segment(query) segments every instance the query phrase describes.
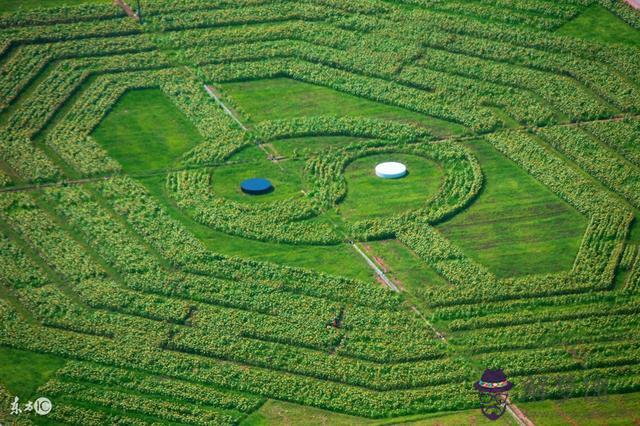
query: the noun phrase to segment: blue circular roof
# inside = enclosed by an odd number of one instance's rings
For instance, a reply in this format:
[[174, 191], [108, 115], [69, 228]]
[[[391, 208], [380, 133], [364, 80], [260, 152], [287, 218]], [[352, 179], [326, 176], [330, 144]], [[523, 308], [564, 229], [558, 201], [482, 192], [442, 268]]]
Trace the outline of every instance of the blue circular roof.
[[263, 194], [270, 192], [274, 189], [272, 184], [268, 179], [260, 178], [253, 178], [245, 180], [241, 183], [241, 190], [246, 193], [254, 195]]

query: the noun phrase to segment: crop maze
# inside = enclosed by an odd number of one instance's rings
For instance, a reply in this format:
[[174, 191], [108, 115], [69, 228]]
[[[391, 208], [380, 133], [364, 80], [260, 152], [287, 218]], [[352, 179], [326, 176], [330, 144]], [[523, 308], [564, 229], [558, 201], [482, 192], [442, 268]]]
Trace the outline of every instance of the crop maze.
[[[640, 204], [640, 50], [565, 37], [552, 32], [596, 2], [639, 29], [640, 16], [622, 2], [586, 0], [366, 1], [316, 0], [154, 1], [145, 6], [142, 23], [128, 17], [117, 5], [94, 5], [1, 15], [0, 24], [0, 346], [63, 357], [69, 361], [38, 390], [56, 400], [52, 419], [76, 424], [237, 424], [271, 398], [364, 417], [379, 418], [477, 407], [472, 383], [486, 366], [501, 366], [516, 384], [529, 377], [559, 377], [574, 384], [571, 397], [590, 393], [590, 378], [605, 378], [609, 393], [640, 391], [640, 256], [637, 220]], [[148, 88], [160, 89], [197, 129], [203, 141], [181, 157], [177, 168], [152, 171], [165, 177], [171, 200], [201, 225], [238, 237], [274, 243], [329, 246], [352, 241], [398, 240], [441, 276], [446, 286], [425, 286], [411, 298], [371, 282], [225, 255], [209, 250], [95, 140], [92, 133], [126, 92]], [[468, 255], [436, 227], [470, 207], [483, 194], [484, 169], [466, 142], [480, 141], [498, 151], [586, 218], [587, 226], [573, 264], [565, 271], [502, 278]], [[278, 77], [293, 79], [455, 123], [466, 130], [459, 136], [440, 136], [423, 127], [380, 119], [321, 115], [263, 121], [244, 131], [209, 95], [203, 86]], [[341, 203], [348, 191], [343, 171], [354, 160], [382, 153], [406, 153], [438, 163], [446, 175], [437, 193], [420, 208], [385, 217], [352, 221], [341, 231], [320, 217]], [[246, 206], [212, 192], [211, 169], [228, 162], [244, 148], [291, 138], [322, 136], [356, 136], [359, 141], [304, 157], [305, 196]], [[562, 386], [547, 386], [545, 398], [566, 396]], [[516, 385], [511, 399], [524, 402], [531, 397]], [[419, 300], [428, 322], [415, 312], [412, 300]], [[341, 317], [341, 327], [326, 326], [335, 317]], [[430, 323], [447, 336], [442, 340]], [[231, 105], [243, 116], [242, 105]]]

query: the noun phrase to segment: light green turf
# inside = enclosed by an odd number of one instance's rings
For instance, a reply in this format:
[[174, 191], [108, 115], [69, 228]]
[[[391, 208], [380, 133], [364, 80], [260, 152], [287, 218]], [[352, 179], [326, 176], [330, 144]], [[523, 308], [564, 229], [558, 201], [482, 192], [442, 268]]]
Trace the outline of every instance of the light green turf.
[[603, 7], [599, 5], [593, 5], [587, 9], [577, 17], [565, 24], [557, 30], [558, 34], [570, 36], [607, 43], [620, 43], [640, 46], [640, 31], [635, 29]]
[[485, 177], [485, 186], [478, 199], [466, 210], [437, 228], [472, 258], [485, 265], [499, 277], [504, 277], [540, 273], [549, 273], [571, 269], [587, 224], [586, 218], [556, 196], [552, 192], [494, 149], [486, 141], [476, 141], [468, 144], [478, 157]]
[[576, 425], [586, 426], [605, 425], [640, 425], [640, 393], [630, 393], [598, 397], [578, 398], [553, 401], [549, 400], [518, 405], [523, 411], [536, 425], [545, 426]]
[[395, 283], [410, 293], [428, 286], [447, 286], [449, 285], [444, 278], [431, 268], [413, 252], [406, 246], [397, 240], [384, 240], [365, 243], [364, 246], [367, 252], [376, 258], [379, 263], [388, 273]]
[[119, 100], [112, 110], [91, 135], [108, 151], [110, 156], [118, 160], [126, 173], [137, 173], [171, 167], [181, 155], [201, 142], [202, 138], [195, 128], [181, 111], [158, 89], [130, 90]]
[[511, 425], [515, 424], [507, 415], [497, 421], [491, 421], [483, 417], [479, 410], [469, 410], [451, 413], [437, 413], [422, 415], [409, 416], [385, 420], [373, 420], [325, 411], [320, 409], [279, 401], [269, 400], [257, 411], [242, 422], [240, 426], [272, 426], [279, 425], [314, 426], [326, 425], [337, 426], [356, 426], [369, 425], [373, 426], [390, 425], [437, 426], [484, 425]]
[[406, 246], [397, 240], [384, 240], [362, 244], [365, 250], [378, 264], [389, 278], [402, 289], [406, 297], [424, 313], [429, 312], [422, 293], [427, 287], [447, 286], [451, 285], [447, 281]]
[[[436, 195], [445, 174], [439, 165], [420, 156], [401, 154], [385, 154], [365, 157], [358, 159], [349, 165], [345, 171], [345, 178], [347, 182], [348, 190], [347, 196], [339, 206], [340, 215], [347, 221], [384, 217], [419, 208], [425, 205], [427, 200]], [[381, 179], [375, 175], [375, 165], [386, 161], [398, 161], [406, 165], [409, 172], [408, 176], [398, 179]]]
[[[498, 421], [490, 421], [483, 416], [479, 409], [475, 409], [449, 413], [437, 413], [382, 420], [371, 420], [334, 413], [318, 409], [285, 402], [270, 400], [246, 419], [240, 426], [264, 426], [287, 425], [313, 426], [318, 425], [354, 426], [367, 425], [457, 426], [466, 425], [516, 425], [515, 421], [507, 412]], [[579, 425], [583, 426], [610, 425], [632, 425], [640, 423], [640, 393], [612, 395], [602, 398], [575, 398], [563, 400], [521, 403], [516, 404], [536, 425], [543, 426]]]
[[13, 349], [4, 347], [0, 347], [0, 381], [9, 392], [25, 401], [29, 398], [36, 396], [36, 389], [47, 381], [50, 376], [57, 370], [63, 366], [65, 362], [63, 359], [49, 355], [44, 355], [26, 351]]
[[[250, 204], [270, 202], [301, 196], [304, 188], [302, 177], [304, 163], [300, 161], [288, 160], [276, 163], [264, 159], [247, 163], [229, 164], [216, 167], [212, 169], [212, 187], [216, 195], [236, 201]], [[243, 180], [255, 177], [269, 179], [274, 186], [274, 190], [270, 193], [256, 196], [243, 193], [240, 189], [240, 184]]]
[[67, 6], [74, 6], [91, 3], [92, 4], [111, 4], [111, 2], [107, 0], [0, 0], [0, 13], [5, 12], [11, 12], [39, 8]]
[[465, 128], [460, 125], [431, 117], [401, 108], [395, 107], [372, 101], [321, 86], [302, 82], [286, 78], [277, 78], [242, 82], [226, 83], [222, 85], [223, 92], [228, 97], [246, 113], [249, 117], [243, 117], [246, 121], [257, 122], [268, 120], [320, 115], [330, 115], [377, 118], [414, 124], [428, 128], [435, 134], [441, 136], [464, 133]]
[[228, 255], [264, 261], [269, 261], [285, 265], [309, 268], [317, 271], [369, 281], [373, 281], [373, 273], [360, 256], [348, 245], [344, 244], [336, 246], [321, 247], [317, 246], [294, 246], [283, 244], [261, 242], [233, 236], [213, 230], [196, 222], [177, 207], [165, 190], [165, 176], [155, 176], [146, 178], [140, 180], [165, 207], [170, 215], [181, 223], [213, 252]]

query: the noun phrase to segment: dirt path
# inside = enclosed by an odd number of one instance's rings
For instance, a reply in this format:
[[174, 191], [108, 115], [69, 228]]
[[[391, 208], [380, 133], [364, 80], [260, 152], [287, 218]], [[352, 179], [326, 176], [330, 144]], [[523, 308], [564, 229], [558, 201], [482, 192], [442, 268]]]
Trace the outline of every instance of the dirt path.
[[512, 416], [520, 426], [535, 426], [535, 424], [529, 419], [526, 416], [516, 405], [509, 401], [506, 407], [507, 410]]
[[249, 132], [249, 130], [241, 121], [238, 116], [237, 112], [228, 107], [222, 102], [221, 98], [221, 94], [212, 86], [208, 85], [204, 85], [204, 87], [207, 92], [224, 111], [228, 115], [245, 131]]
[[384, 283], [388, 287], [392, 290], [399, 293], [400, 291], [399, 289], [371, 259], [367, 255], [355, 242], [350, 243], [354, 249], [363, 257], [369, 266]]
[[120, 6], [125, 12], [128, 16], [136, 20], [140, 20], [138, 16], [128, 4], [123, 1], [125, 0], [114, 0], [114, 4]]
[[[204, 84], [204, 87], [207, 92], [224, 111], [228, 115], [246, 132], [251, 132], [250, 127], [244, 125], [240, 119], [239, 114], [231, 107], [229, 107], [222, 102], [221, 97], [221, 93], [213, 86]], [[271, 144], [266, 145], [258, 142], [258, 147], [267, 155], [267, 159], [275, 163], [277, 163], [285, 158], [281, 156]]]

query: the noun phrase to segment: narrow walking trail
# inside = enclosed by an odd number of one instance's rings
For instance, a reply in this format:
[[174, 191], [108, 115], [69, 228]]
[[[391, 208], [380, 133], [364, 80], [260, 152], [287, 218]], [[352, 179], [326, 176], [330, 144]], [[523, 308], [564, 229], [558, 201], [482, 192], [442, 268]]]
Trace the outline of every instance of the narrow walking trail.
[[[212, 86], [204, 84], [204, 87], [207, 92], [224, 111], [228, 115], [240, 126], [240, 128], [247, 132], [251, 132], [251, 129], [243, 124], [239, 117], [239, 114], [233, 109], [224, 104], [221, 98], [221, 94]], [[265, 144], [258, 142], [258, 147], [267, 155], [267, 159], [275, 163], [277, 163], [285, 158], [279, 155], [272, 144]], [[278, 164], [281, 170], [282, 166]]]
[[204, 87], [207, 92], [224, 111], [228, 115], [245, 131], [249, 132], [249, 130], [240, 120], [237, 114], [225, 105], [222, 101], [220, 95], [213, 86], [208, 85], [204, 85]]
[[355, 242], [351, 242], [352, 247], [364, 258], [367, 263], [374, 271], [379, 278], [392, 290], [398, 293], [401, 291], [399, 289], [385, 274], [364, 252]]
[[114, 3], [122, 8], [128, 16], [136, 20], [140, 20], [138, 16], [129, 5], [122, 0], [114, 0]]

